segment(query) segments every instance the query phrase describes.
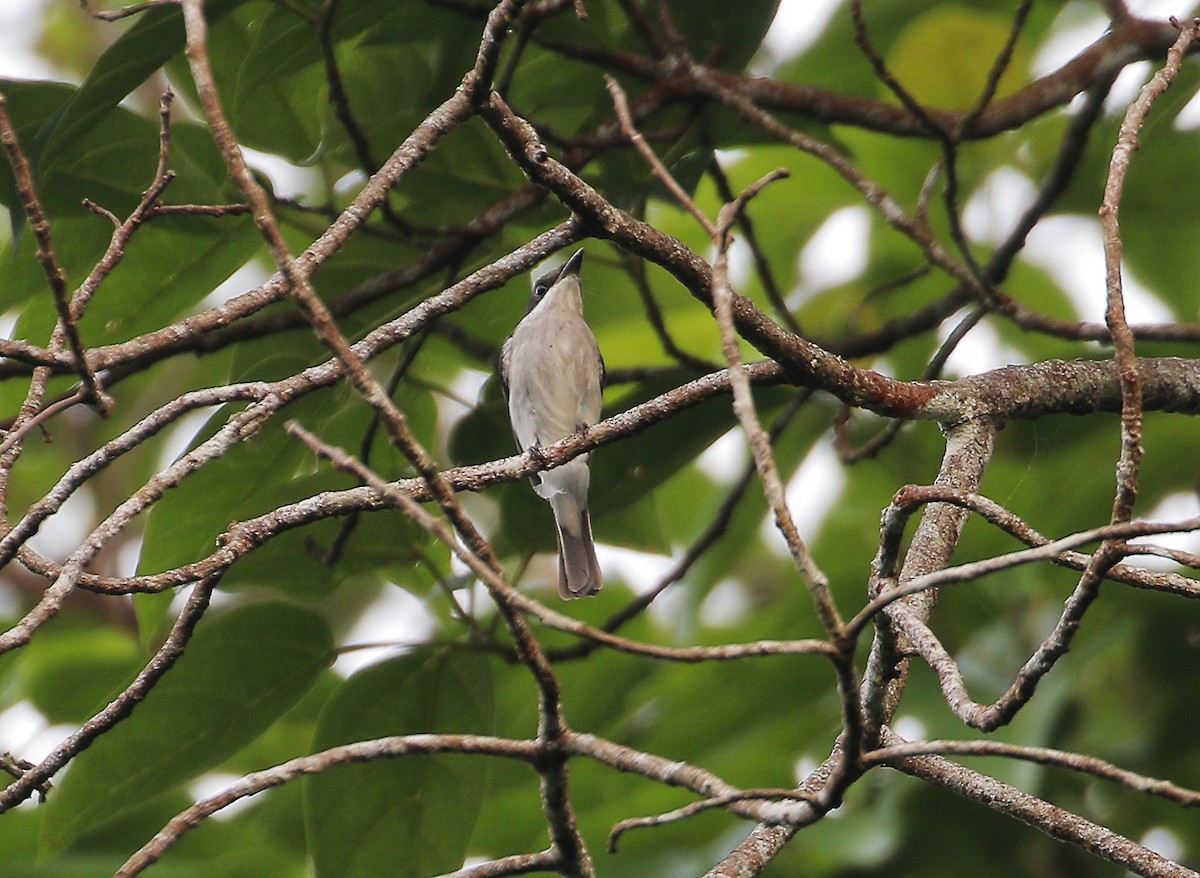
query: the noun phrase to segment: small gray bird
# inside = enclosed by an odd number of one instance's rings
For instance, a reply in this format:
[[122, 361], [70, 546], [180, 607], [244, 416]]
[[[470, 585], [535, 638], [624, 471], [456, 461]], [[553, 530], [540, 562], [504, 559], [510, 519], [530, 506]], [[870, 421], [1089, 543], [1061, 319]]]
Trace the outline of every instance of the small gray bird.
[[[536, 454], [536, 450], [597, 423], [601, 411], [604, 364], [595, 338], [583, 317], [582, 288], [578, 273], [585, 254], [581, 248], [563, 265], [538, 278], [525, 316], [501, 348], [500, 373], [517, 448]], [[602, 581], [592, 537], [587, 502], [589, 480], [588, 455], [580, 455], [566, 464], [530, 477], [536, 494], [550, 502], [556, 520], [559, 551], [559, 593], [564, 600], [594, 595], [601, 589]]]

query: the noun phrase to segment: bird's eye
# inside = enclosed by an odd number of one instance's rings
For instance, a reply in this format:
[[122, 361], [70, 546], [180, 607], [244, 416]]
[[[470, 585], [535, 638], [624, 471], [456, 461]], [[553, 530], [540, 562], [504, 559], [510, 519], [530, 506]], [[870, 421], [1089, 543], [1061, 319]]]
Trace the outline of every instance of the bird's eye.
[[549, 284], [543, 283], [539, 283], [535, 285], [534, 294], [535, 298], [539, 300], [546, 294], [549, 288]]

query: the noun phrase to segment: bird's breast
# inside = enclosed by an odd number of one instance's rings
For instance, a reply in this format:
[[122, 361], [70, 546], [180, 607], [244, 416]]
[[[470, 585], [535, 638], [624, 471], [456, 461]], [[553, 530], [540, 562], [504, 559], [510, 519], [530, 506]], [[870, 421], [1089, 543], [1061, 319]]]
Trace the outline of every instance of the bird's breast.
[[531, 314], [519, 325], [512, 338], [509, 366], [509, 406], [515, 434], [522, 446], [550, 444], [576, 432], [580, 425], [589, 425], [598, 421], [601, 407], [600, 357], [595, 338], [585, 322], [579, 317], [551, 312], [545, 315]]

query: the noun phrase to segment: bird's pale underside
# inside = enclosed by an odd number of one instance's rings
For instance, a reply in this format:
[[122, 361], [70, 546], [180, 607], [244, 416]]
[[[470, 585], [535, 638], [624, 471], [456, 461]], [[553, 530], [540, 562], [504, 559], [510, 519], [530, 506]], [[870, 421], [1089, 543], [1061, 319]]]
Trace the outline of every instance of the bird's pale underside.
[[[594, 336], [584, 319], [579, 271], [584, 251], [580, 250], [566, 264], [537, 279], [528, 312], [501, 349], [501, 372], [514, 436], [521, 451], [546, 446], [596, 423], [600, 417], [603, 362]], [[564, 599], [590, 596], [600, 591], [602, 579], [593, 544], [587, 498], [590, 476], [587, 455], [579, 456], [560, 466], [536, 474], [531, 480], [536, 492], [550, 503], [557, 524], [559, 552], [559, 592]]]

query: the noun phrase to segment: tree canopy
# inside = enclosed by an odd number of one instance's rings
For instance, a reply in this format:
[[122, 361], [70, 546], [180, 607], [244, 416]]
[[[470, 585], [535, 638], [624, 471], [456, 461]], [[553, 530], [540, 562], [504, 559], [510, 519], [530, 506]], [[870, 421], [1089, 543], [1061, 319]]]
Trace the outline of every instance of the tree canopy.
[[[1200, 760], [1193, 745], [1200, 642], [1196, 424], [1200, 401], [1196, 291], [1197, 20], [1151, 19], [1126, 2], [845, 0], [788, 46], [768, 0], [149, 0], [48, 9], [44, 49], [79, 81], [0, 80], [0, 198], [11, 219], [0, 256], [0, 418], [0, 693], [0, 858], [5, 876], [200, 875], [218, 878], [559, 875], [1197, 875]], [[515, 453], [495, 363], [538, 274], [583, 247], [584, 309], [608, 366], [602, 421], [543, 448]], [[553, 518], [527, 477], [590, 453], [592, 522], [607, 583], [597, 598], [558, 600]], [[13, 742], [22, 716], [43, 731]]]

